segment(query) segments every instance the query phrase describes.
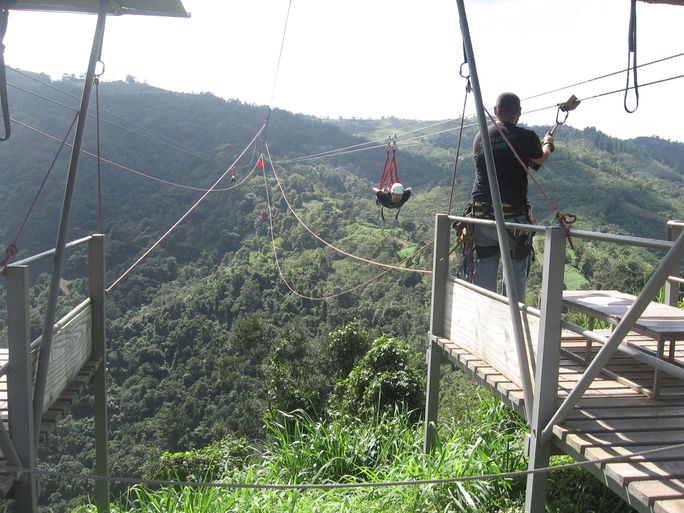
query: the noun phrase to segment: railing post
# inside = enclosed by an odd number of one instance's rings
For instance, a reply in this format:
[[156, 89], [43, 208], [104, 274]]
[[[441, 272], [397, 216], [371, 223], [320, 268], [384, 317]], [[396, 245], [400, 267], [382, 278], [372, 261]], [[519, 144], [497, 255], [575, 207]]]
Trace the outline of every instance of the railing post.
[[433, 248], [433, 265], [431, 311], [428, 362], [428, 371], [426, 389], [425, 431], [424, 440], [424, 451], [429, 452], [434, 446], [436, 433], [433, 429], [436, 425], [439, 400], [439, 391], [440, 369], [442, 357], [442, 350], [433, 339], [434, 336], [444, 336], [444, 311], [446, 282], [448, 274], [449, 256], [450, 221], [447, 215], [441, 214], [436, 216], [435, 223], [435, 232]]
[[[541, 431], [552, 417], [557, 405], [559, 361], [560, 356], [562, 296], [565, 256], [565, 235], [561, 227], [548, 227], [545, 231], [545, 240], [540, 322], [536, 364], [534, 400], [530, 422], [530, 432], [528, 440], [529, 462], [527, 467], [531, 470], [548, 466], [550, 456], [551, 440], [541, 440]], [[545, 509], [547, 482], [547, 473], [528, 474], [525, 507], [525, 513], [543, 513]]]
[[[36, 465], [36, 445], [35, 440], [32, 402], [33, 390], [33, 369], [30, 351], [29, 269], [27, 265], [10, 265], [7, 269], [7, 298], [9, 361], [8, 382], [8, 411], [10, 438], [21, 466], [27, 469], [33, 469]], [[19, 476], [14, 485], [15, 505], [16, 511], [32, 513], [37, 512], [38, 488], [38, 479], [28, 471]]]
[[659, 265], [654, 271], [644, 287], [612, 332], [608, 340], [596, 355], [585, 371], [581, 379], [575, 385], [558, 408], [551, 419], [541, 433], [542, 439], [549, 439], [553, 434], [553, 427], [563, 421], [601, 371], [627, 334], [633, 327], [652, 299], [658, 292], [674, 269], [679, 267], [681, 261], [684, 257], [684, 231], [678, 237]]
[[[94, 405], [96, 448], [96, 474], [105, 477], [109, 476], [108, 453], [108, 425], [107, 402], [106, 367], [105, 308], [104, 310], [105, 292], [104, 271], [105, 267], [104, 248], [104, 235], [95, 233], [89, 243], [89, 257], [88, 261], [89, 283], [89, 291], [92, 308], [92, 336], [93, 348], [92, 355], [101, 359], [100, 364], [94, 376]], [[109, 482], [105, 480], [95, 482], [95, 502], [99, 512], [109, 512]]]
[[[664, 297], [665, 304], [677, 307], [680, 287], [680, 283], [673, 283], [668, 280], [665, 283], [665, 299]], [[668, 222], [666, 233], [666, 239], [670, 241], [675, 241], [684, 228], [684, 223]]]

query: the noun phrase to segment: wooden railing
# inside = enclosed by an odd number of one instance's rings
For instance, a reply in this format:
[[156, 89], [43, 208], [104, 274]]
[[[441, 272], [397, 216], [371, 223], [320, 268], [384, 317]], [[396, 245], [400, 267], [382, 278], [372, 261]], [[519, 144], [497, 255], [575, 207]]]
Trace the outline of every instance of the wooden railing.
[[[523, 304], [511, 305], [508, 299], [450, 276], [449, 269], [449, 251], [452, 222], [460, 221], [480, 225], [495, 222], [438, 214], [435, 227], [432, 298], [426, 408], [425, 447], [428, 451], [433, 446], [439, 391], [439, 371], [442, 355], [437, 341], [442, 338], [451, 340], [482, 360], [522, 388], [525, 401], [524, 413], [529, 427], [528, 464], [532, 470], [548, 465], [553, 428], [562, 422], [616, 351], [626, 351], [657, 369], [684, 378], [684, 369], [662, 359], [621, 345], [623, 339], [635, 325], [644, 311], [665, 283], [665, 302], [675, 304], [682, 281], [679, 272], [684, 253], [684, 223], [668, 222], [667, 240], [651, 239], [572, 230], [572, 237], [667, 251], [641, 292], [608, 337], [601, 337], [561, 318], [566, 236], [559, 227], [527, 225], [521, 227], [544, 235], [541, 309], [537, 310]], [[558, 404], [558, 376], [562, 327], [577, 332], [603, 345], [588, 366], [584, 374], [562, 403]], [[545, 475], [533, 474], [528, 480], [528, 498], [545, 494]], [[522, 334], [514, 326], [517, 315], [522, 323]], [[514, 229], [522, 226], [506, 222], [507, 228]], [[536, 505], [527, 511], [540, 511]]]
[[[34, 419], [34, 411], [46, 412], [79, 373], [90, 359], [97, 358], [104, 363], [105, 351], [104, 326], [104, 241], [103, 235], [94, 235], [66, 244], [67, 249], [83, 245], [88, 245], [88, 297], [74, 308], [54, 325], [46, 375], [42, 376], [46, 385], [40, 409], [36, 408], [34, 391], [43, 341], [41, 336], [30, 342], [30, 268], [37, 262], [54, 256], [56, 250], [50, 250], [14, 263], [7, 267], [8, 349], [8, 363], [0, 368], [0, 379], [7, 379], [7, 415], [9, 434], [5, 428], [4, 423], [0, 421], [0, 446], [9, 466], [23, 468], [35, 468], [40, 419]], [[96, 446], [99, 473], [106, 474], [107, 463], [106, 452], [106, 389], [104, 365], [100, 365], [95, 374]], [[36, 477], [27, 472], [15, 476], [14, 493], [20, 511], [34, 511], [38, 486]]]

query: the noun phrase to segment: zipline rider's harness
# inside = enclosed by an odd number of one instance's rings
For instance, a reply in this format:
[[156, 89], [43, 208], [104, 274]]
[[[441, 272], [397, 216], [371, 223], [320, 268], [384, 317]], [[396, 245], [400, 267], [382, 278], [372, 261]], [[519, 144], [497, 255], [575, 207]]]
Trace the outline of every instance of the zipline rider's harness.
[[[386, 149], [387, 153], [382, 175], [378, 187], [379, 190], [384, 192], [388, 192], [393, 183], [400, 183], [396, 161], [397, 140], [396, 135], [391, 138], [389, 138]], [[397, 220], [401, 209], [401, 205], [397, 207], [392, 207], [384, 205], [376, 197], [376, 204], [381, 205], [381, 216], [384, 223], [385, 221], [384, 208], [396, 208], [397, 212], [394, 219]], [[391, 151], [391, 159], [390, 156], [390, 149]]]

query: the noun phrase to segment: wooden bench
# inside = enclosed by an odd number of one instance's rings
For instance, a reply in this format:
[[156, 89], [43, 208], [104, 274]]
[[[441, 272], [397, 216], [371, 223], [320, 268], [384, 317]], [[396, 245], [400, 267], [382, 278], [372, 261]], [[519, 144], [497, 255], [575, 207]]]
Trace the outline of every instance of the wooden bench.
[[[679, 308], [655, 302], [651, 302], [631, 330], [650, 339], [655, 342], [655, 350], [650, 349], [646, 344], [629, 344], [638, 349], [655, 354], [658, 358], [666, 360], [676, 364], [683, 364], [675, 358], [676, 341], [684, 339], [684, 310]], [[586, 291], [563, 291], [563, 306], [568, 309], [580, 312], [589, 316], [589, 328], [593, 329], [595, 319], [601, 319], [614, 326], [618, 324], [636, 298], [632, 295], [613, 290], [590, 290]], [[655, 368], [652, 394], [654, 398], [658, 399], [660, 391], [660, 370]], [[591, 341], [587, 340], [586, 360], [590, 359], [591, 351]], [[665, 341], [669, 341], [669, 350], [666, 358], [665, 353]]]

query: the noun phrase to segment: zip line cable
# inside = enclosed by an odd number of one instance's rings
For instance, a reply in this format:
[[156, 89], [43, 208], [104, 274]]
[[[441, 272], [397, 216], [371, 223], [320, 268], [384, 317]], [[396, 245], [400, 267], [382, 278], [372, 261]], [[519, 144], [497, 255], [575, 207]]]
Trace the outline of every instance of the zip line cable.
[[[147, 179], [165, 184], [171, 186], [184, 189], [202, 192], [208, 191], [210, 189], [191, 186], [178, 183], [153, 176], [100, 156], [101, 161], [124, 171], [132, 173]], [[59, 139], [48, 133], [17, 120], [11, 117], [11, 121], [17, 124], [49, 139], [59, 142]], [[212, 189], [211, 192], [224, 192], [236, 188], [239, 184], [228, 187]], [[82, 153], [93, 158], [97, 158], [96, 154], [85, 150], [81, 150]], [[72, 146], [69, 142], [64, 145], [70, 148]]]
[[[149, 139], [172, 147], [197, 157], [219, 163], [223, 162], [210, 156], [197, 151], [193, 148], [184, 145], [152, 130], [127, 119], [107, 109], [102, 109], [102, 111], [123, 121], [139, 127], [145, 131], [153, 133], [164, 140], [156, 139], [145, 133], [141, 133], [124, 126], [105, 120], [103, 122]], [[379, 147], [384, 146], [383, 139], [379, 140], [361, 143], [342, 148], [330, 150], [292, 159], [278, 161], [278, 163], [292, 163], [317, 157], [330, 156], [327, 154], [342, 154], [337, 151], [366, 146], [377, 142]], [[595, 77], [523, 98], [523, 100], [532, 99], [616, 75], [628, 70], [624, 69]], [[62, 94], [78, 99], [75, 95], [64, 91], [50, 83], [39, 79], [18, 69], [8, 66], [10, 70], [29, 79], [44, 85]], [[8, 84], [9, 86], [71, 110], [76, 110], [72, 107], [12, 84]], [[682, 52], [645, 63], [639, 64], [637, 68], [648, 66], [684, 56], [684, 52]], [[407, 134], [455, 121], [455, 119], [448, 119], [402, 133]], [[527, 111], [526, 114], [554, 108], [558, 105], [555, 105]], [[280, 67], [280, 57], [279, 55], [278, 68]], [[283, 43], [281, 41], [281, 55]], [[472, 112], [468, 117], [473, 116]], [[284, 30], [283, 39], [285, 35]]]
[[[163, 140], [163, 136], [159, 134], [156, 138], [147, 134], [113, 122], [105, 119], [101, 121], [106, 124], [145, 138], [161, 144], [200, 159], [216, 163], [223, 163], [217, 159], [197, 151], [181, 145], [173, 140], [170, 142]], [[72, 111], [77, 110], [76, 108], [17, 86], [12, 84], [7, 84], [13, 88], [38, 98], [45, 100], [54, 104]], [[103, 109], [102, 111], [114, 116], [115, 114]], [[119, 116], [129, 123], [136, 125], [135, 123]], [[87, 117], [92, 119], [93, 115], [89, 113]], [[144, 130], [150, 130], [139, 125]]]
[[267, 120], [272, 110], [279, 73], [284, 46], [287, 30], [292, 2], [292, 0], [289, 0], [281, 41], [280, 48], [277, 61], [276, 68], [274, 75], [273, 83], [270, 102], [269, 103]]
[[[287, 163], [295, 163], [304, 160], [323, 157], [335, 153], [339, 151], [363, 147], [373, 144], [372, 148], [362, 148], [365, 149], [373, 149], [379, 147], [385, 147], [387, 138], [383, 138], [370, 141], [367, 141], [349, 146], [325, 151], [301, 157], [277, 161], [278, 164]], [[448, 119], [432, 123], [428, 125], [404, 132], [399, 133], [398, 136], [406, 135], [437, 126], [439, 126], [456, 120], [454, 119]]]
[[[356, 147], [361, 145], [350, 146], [346, 148], [355, 148], [357, 149], [347, 149], [343, 148], [339, 150], [330, 150], [330, 152], [322, 156], [315, 154], [295, 159], [279, 160], [274, 162], [277, 164], [292, 163], [298, 163], [302, 161], [332, 157], [364, 151], [382, 148], [386, 148], [387, 144], [387, 139], [372, 141], [375, 145], [361, 148]], [[431, 137], [445, 133], [461, 130], [458, 126], [424, 134], [420, 134], [410, 138], [403, 139], [401, 133], [397, 134], [397, 141], [402, 143], [402, 149], [412, 145], [406, 142], [411, 142], [416, 145], [421, 139]], [[477, 122], [466, 124], [462, 128], [467, 128], [477, 126]], [[451, 119], [434, 124], [437, 125], [449, 122], [456, 121], [455, 119]], [[553, 108], [557, 107], [554, 104]]]
[[[264, 123], [250, 142], [243, 150], [233, 163], [214, 183], [209, 189], [205, 191], [202, 195], [165, 233], [151, 246], [123, 273], [111, 284], [104, 291], [109, 292], [128, 274], [155, 248], [199, 205], [227, 175], [255, 142], [264, 130], [267, 125]], [[255, 167], [259, 165], [258, 162]]]
[[619, 455], [552, 466], [516, 471], [455, 477], [373, 482], [335, 483], [303, 483], [297, 484], [213, 482], [147, 479], [142, 479], [119, 476], [105, 476], [97, 474], [83, 474], [45, 470], [41, 469], [8, 466], [0, 470], [0, 475], [14, 475], [25, 473], [37, 476], [64, 478], [81, 481], [112, 482], [133, 485], [146, 485], [150, 487], [170, 487], [271, 490], [323, 490], [368, 489], [447, 484], [472, 481], [489, 481], [514, 478], [586, 467], [593, 464], [600, 468], [610, 464], [635, 462], [636, 463], [650, 463], [649, 459], [642, 457], [666, 451], [673, 451], [684, 448], [684, 442], [644, 450], [625, 455]]
[[[523, 98], [522, 101], [528, 100], [575, 87], [613, 76], [629, 71], [629, 67], [624, 69], [618, 70], [613, 72], [588, 79], [555, 89]], [[637, 68], [640, 68], [672, 59], [684, 56], [684, 52], [679, 53], [638, 65]]]
[[369, 264], [390, 269], [419, 273], [430, 274], [433, 272], [429, 270], [406, 268], [395, 265], [383, 263], [361, 257], [343, 250], [324, 240], [310, 228], [308, 227], [294, 210], [285, 193], [272, 161], [267, 143], [265, 146], [270, 167], [276, 180], [278, 187], [289, 210], [306, 231], [308, 231], [315, 239], [339, 253], [347, 257]]
[[[198, 151], [194, 148], [186, 145], [152, 129], [128, 119], [108, 109], [100, 109], [105, 113], [111, 116], [142, 130], [142, 132], [133, 129], [113, 122], [108, 120], [103, 120], [103, 123], [110, 125], [174, 148], [194, 156], [213, 162], [222, 163], [221, 161], [211, 156]], [[53, 85], [52, 83], [41, 80], [17, 69], [8, 66], [9, 69], [16, 73], [78, 101], [80, 98]], [[9, 86], [26, 93], [71, 110], [76, 110], [75, 107], [70, 106], [13, 84], [8, 84]], [[92, 118], [92, 113], [87, 115]]]
[[[291, 159], [278, 160], [277, 164], [288, 163], [294, 163], [312, 159], [329, 157], [384, 147], [384, 139], [366, 142]], [[117, 164], [111, 160], [106, 162], [149, 179], [175, 186], [192, 190], [205, 191], [206, 189], [184, 185], [154, 177]], [[623, 70], [585, 81], [528, 97], [526, 99], [534, 98], [572, 87], [572, 86], [611, 76], [624, 71]], [[403, 135], [412, 133], [455, 121], [455, 119], [448, 119], [402, 133], [398, 134], [399, 138]], [[409, 139], [401, 139], [402, 142], [432, 136], [451, 131], [457, 130], [457, 128], [450, 128], [441, 131], [433, 132]], [[641, 88], [672, 80], [684, 78], [684, 74], [654, 81], [640, 85]], [[584, 101], [625, 91], [621, 89], [610, 91], [581, 99]], [[524, 115], [557, 108], [557, 104], [556, 104], [525, 111]], [[684, 55], [683, 52], [675, 55], [640, 65], [640, 67], [659, 62]], [[42, 134], [46, 134], [34, 129], [28, 125], [11, 118], [11, 121]], [[73, 108], [45, 97], [40, 97], [69, 109]], [[141, 134], [119, 125], [113, 125], [148, 138], [147, 134]], [[207, 156], [193, 152], [192, 155], [201, 157], [205, 159], [211, 159]], [[465, 127], [477, 126], [477, 122], [465, 125]], [[216, 192], [229, 189], [215, 189]], [[48, 136], [57, 141], [57, 137]], [[367, 146], [375, 142], [376, 146]], [[465, 117], [472, 117], [472, 113]], [[23, 90], [33, 95], [30, 91]], [[103, 121], [107, 123], [112, 124], [111, 122]], [[156, 141], [166, 144], [162, 141]], [[177, 146], [171, 146], [177, 149]]]
[[[684, 74], [682, 74], [652, 81], [638, 85], [639, 89], [647, 86], [654, 85], [670, 81], [684, 78]], [[618, 93], [624, 93], [626, 89], [622, 86], [622, 88], [601, 93], [596, 94], [592, 96], [589, 96], [579, 99], [583, 102], [594, 99]], [[558, 104], [552, 105], [536, 109], [526, 111], [522, 114], [527, 114], [539, 112], [545, 110], [554, 109], [558, 107]], [[628, 91], [634, 87], [631, 87], [627, 89]]]

